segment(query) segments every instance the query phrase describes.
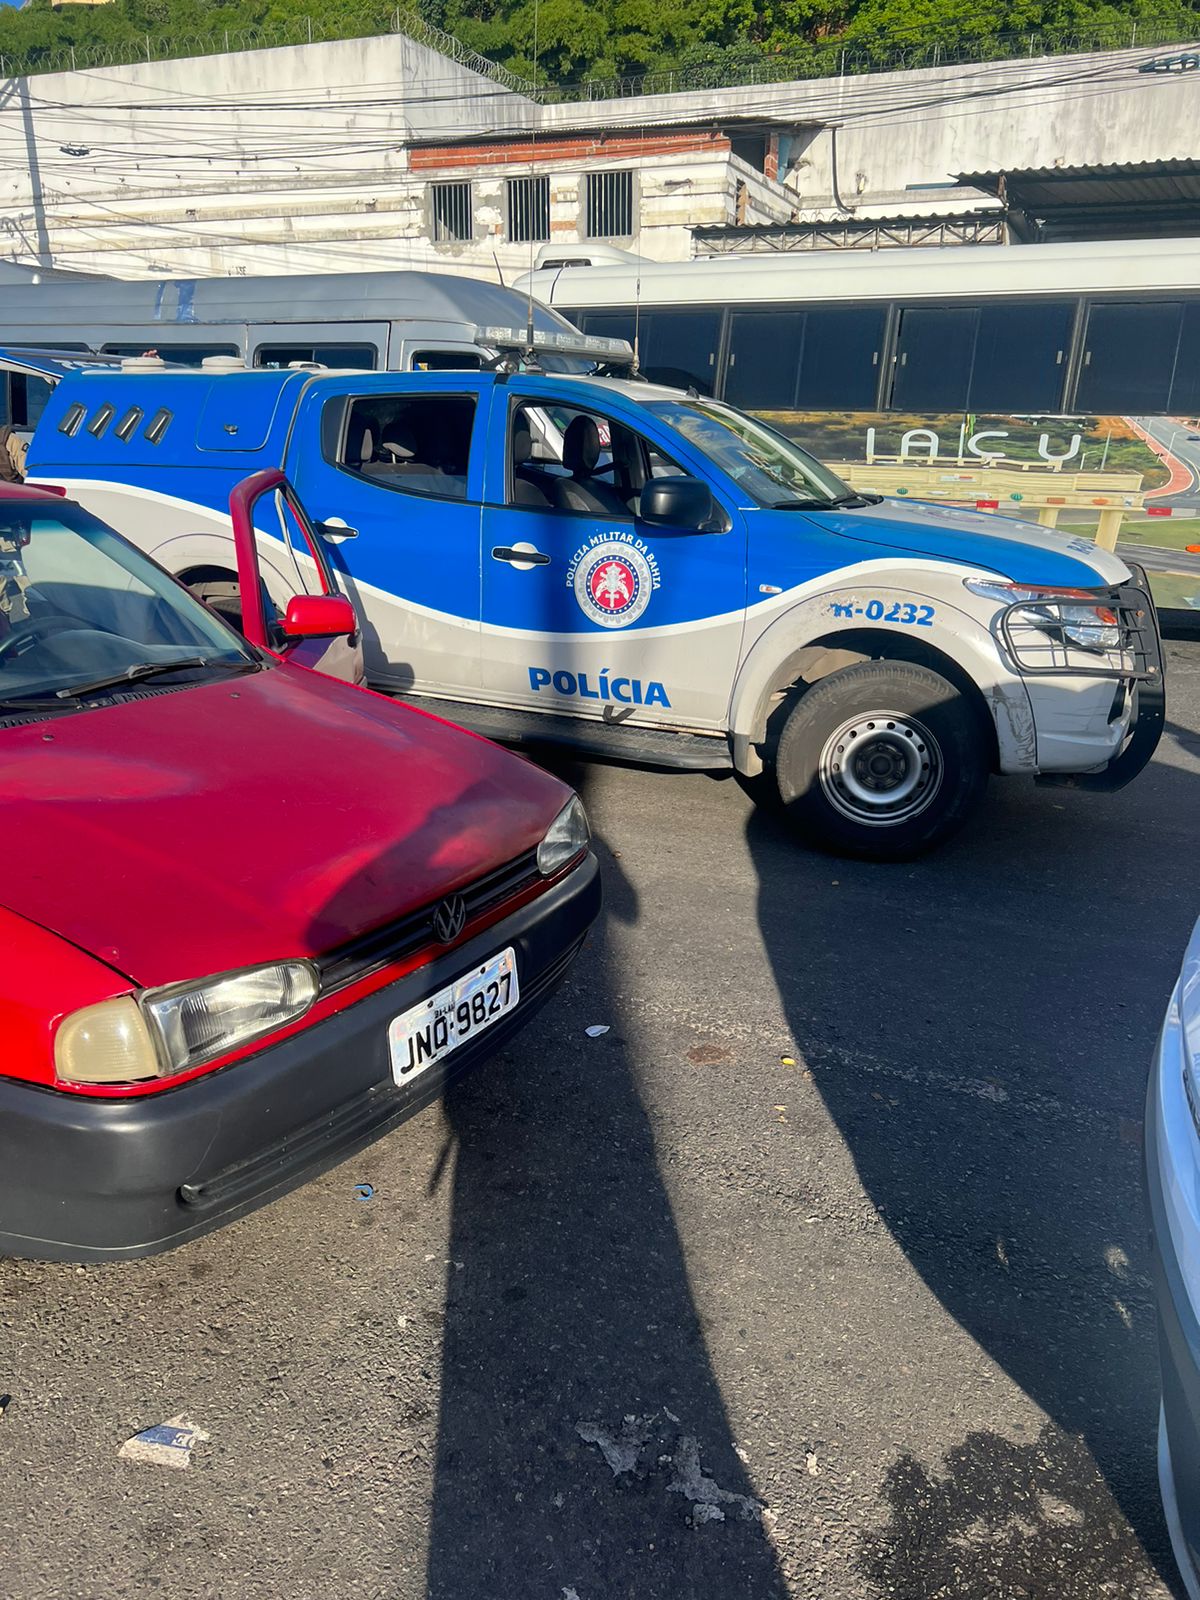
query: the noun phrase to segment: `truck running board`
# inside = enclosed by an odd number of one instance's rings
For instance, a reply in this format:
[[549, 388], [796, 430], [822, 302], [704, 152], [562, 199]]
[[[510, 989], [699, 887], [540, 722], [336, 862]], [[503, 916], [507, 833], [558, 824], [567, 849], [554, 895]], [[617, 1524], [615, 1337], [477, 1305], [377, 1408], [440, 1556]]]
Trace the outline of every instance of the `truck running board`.
[[622, 723], [612, 723], [408, 694], [398, 694], [393, 697], [504, 744], [563, 746], [581, 753], [633, 764], [682, 770], [731, 771], [733, 764], [728, 742], [723, 737], [685, 734]]

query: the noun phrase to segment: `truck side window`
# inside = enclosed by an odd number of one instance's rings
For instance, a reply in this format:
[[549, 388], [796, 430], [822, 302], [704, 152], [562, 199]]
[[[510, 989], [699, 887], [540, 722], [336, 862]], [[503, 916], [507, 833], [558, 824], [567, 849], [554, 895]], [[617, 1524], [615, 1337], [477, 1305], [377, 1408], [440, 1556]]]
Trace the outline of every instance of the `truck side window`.
[[435, 395], [401, 396], [374, 395], [351, 402], [337, 459], [343, 468], [388, 488], [455, 499], [465, 499], [476, 399], [469, 395]]
[[513, 506], [539, 507], [600, 517], [631, 519], [635, 513], [643, 485], [652, 477], [678, 473], [682, 470], [655, 446], [622, 423], [600, 415], [553, 403], [530, 404], [516, 406], [510, 418], [508, 503]]
[[0, 424], [7, 423], [18, 429], [34, 429], [53, 391], [54, 384], [34, 375], [14, 372], [0, 375]]

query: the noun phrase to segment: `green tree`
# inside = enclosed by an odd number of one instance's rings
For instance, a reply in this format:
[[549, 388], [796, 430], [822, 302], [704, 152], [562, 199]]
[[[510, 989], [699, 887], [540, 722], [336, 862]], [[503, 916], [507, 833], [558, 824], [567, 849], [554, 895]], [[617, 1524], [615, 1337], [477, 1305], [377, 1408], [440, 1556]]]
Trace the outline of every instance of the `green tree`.
[[[722, 82], [769, 67], [771, 76], [826, 70], [844, 54], [856, 65], [887, 62], [906, 50], [926, 58], [934, 47], [986, 57], [1006, 53], [1008, 34], [1038, 34], [1049, 48], [1077, 43], [1128, 44], [1134, 26], [1147, 42], [1200, 34], [1200, 7], [1188, 0], [406, 0], [420, 16], [457, 34], [468, 47], [548, 86], [620, 74], [682, 70], [695, 82]], [[383, 0], [125, 0], [97, 7], [68, 6], [52, 11], [48, 0], [31, 0], [20, 10], [0, 6], [0, 50], [7, 71], [63, 65], [72, 46], [81, 59], [135, 60], [145, 52], [147, 38], [153, 55], [184, 54], [250, 31], [304, 38], [311, 19], [314, 38], [350, 36], [389, 29], [393, 9]]]

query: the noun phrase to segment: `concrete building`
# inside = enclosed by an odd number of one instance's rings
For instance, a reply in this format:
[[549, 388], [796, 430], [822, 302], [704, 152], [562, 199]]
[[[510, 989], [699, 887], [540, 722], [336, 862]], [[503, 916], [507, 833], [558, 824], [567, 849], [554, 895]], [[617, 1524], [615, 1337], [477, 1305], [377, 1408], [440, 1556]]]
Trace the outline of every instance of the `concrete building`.
[[131, 277], [356, 270], [428, 265], [510, 280], [542, 245], [612, 244], [661, 261], [687, 259], [698, 249], [694, 232], [830, 223], [829, 239], [942, 218], [983, 219], [962, 237], [983, 237], [1004, 208], [994, 186], [959, 183], [960, 175], [1200, 159], [1200, 74], [1171, 67], [1179, 48], [988, 64], [556, 105], [538, 104], [505, 72], [466, 64], [403, 33], [377, 37], [10, 80], [0, 92], [0, 260]]

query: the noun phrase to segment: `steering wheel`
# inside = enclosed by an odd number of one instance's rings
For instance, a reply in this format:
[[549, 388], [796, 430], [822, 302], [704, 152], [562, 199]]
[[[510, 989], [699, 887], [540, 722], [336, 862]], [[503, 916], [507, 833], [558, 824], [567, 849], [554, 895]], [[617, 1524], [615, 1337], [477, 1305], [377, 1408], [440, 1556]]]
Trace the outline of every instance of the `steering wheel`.
[[63, 632], [79, 630], [79, 624], [75, 619], [61, 616], [50, 616], [43, 618], [30, 618], [14, 627], [0, 642], [0, 664], [31, 643]]

